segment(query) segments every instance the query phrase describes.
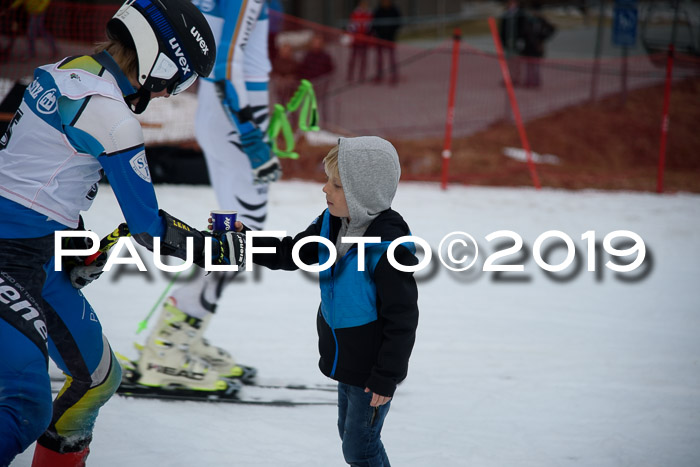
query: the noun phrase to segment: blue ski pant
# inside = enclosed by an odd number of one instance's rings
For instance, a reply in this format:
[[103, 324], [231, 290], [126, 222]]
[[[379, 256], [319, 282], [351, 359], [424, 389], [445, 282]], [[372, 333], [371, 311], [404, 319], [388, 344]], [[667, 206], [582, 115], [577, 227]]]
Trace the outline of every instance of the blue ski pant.
[[[104, 335], [96, 314], [81, 292], [73, 287], [66, 273], [54, 271], [54, 234], [45, 237], [29, 239], [0, 239], [0, 467], [7, 465], [37, 439], [43, 445], [58, 452], [80, 451], [90, 442], [94, 425], [99, 409], [115, 392], [121, 380], [121, 369]], [[48, 368], [49, 356], [66, 375], [66, 382], [53, 403]]]

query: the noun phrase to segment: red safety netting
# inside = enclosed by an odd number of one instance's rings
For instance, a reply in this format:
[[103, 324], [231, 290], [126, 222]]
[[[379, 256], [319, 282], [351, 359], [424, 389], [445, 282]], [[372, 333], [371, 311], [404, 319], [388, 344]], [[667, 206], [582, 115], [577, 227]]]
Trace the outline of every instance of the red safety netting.
[[[361, 48], [353, 47], [353, 39], [346, 32], [284, 15], [270, 40], [274, 68], [271, 79], [271, 101], [286, 103], [301, 77], [312, 80], [318, 99], [321, 126], [326, 133], [300, 141], [301, 160], [284, 162], [287, 176], [321, 179], [320, 158], [334, 141], [334, 135], [380, 135], [393, 141], [401, 153], [405, 179], [439, 180], [447, 110], [452, 48], [451, 39], [430, 49], [365, 39]], [[511, 75], [520, 81], [514, 92], [544, 186], [654, 189], [661, 126], [666, 54], [597, 60], [509, 60]], [[531, 184], [522, 154], [497, 56], [471, 48], [467, 37], [460, 45], [455, 99], [452, 152], [449, 177], [452, 182], [504, 185]], [[696, 115], [687, 108], [688, 102], [673, 102], [673, 95], [694, 96], [697, 108], [700, 74], [700, 60], [678, 54], [674, 64], [671, 99], [671, 128], [668, 141], [668, 169], [679, 171], [677, 189], [690, 189], [681, 173], [698, 175], [700, 164], [697, 154]], [[95, 41], [103, 39], [104, 26], [118, 6], [98, 6], [55, 2], [47, 10], [46, 27], [55, 37], [62, 56], [90, 52]], [[194, 139], [193, 119], [197, 95], [189, 91], [167, 103], [155, 101], [142, 118], [147, 144], [177, 144]], [[49, 46], [39, 38], [36, 59], [26, 57], [26, 40], [21, 29], [13, 32], [8, 14], [0, 16], [0, 47], [5, 48], [16, 37], [13, 49], [0, 54], [0, 102], [17, 80], [27, 80], [35, 66], [51, 61]], [[538, 69], [540, 86], [525, 86], [528, 76]], [[395, 80], [390, 67], [390, 54], [394, 52], [398, 70]], [[383, 71], [380, 82], [377, 78], [379, 50], [382, 57]], [[307, 55], [314, 46], [321, 46], [324, 52]], [[674, 189], [673, 176], [668, 185]]]

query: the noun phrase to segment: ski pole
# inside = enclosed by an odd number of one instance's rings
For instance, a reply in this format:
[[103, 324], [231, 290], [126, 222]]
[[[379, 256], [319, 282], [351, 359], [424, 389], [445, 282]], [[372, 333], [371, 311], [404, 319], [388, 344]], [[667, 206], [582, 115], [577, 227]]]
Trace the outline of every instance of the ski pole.
[[172, 287], [182, 271], [178, 271], [173, 277], [164, 290], [153, 305], [144, 319], [139, 322], [137, 327], [136, 334], [140, 333], [147, 328], [148, 322], [153, 314], [169, 291]]
[[89, 256], [83, 261], [86, 266], [94, 262], [101, 254], [105, 253], [115, 245], [121, 237], [126, 237], [130, 236], [128, 225], [126, 223], [122, 223], [111, 233], [101, 239], [98, 251]]
[[[174, 284], [177, 280], [182, 271], [177, 271], [166, 287], [147, 314], [144, 319], [139, 322], [137, 327], [136, 334], [140, 333], [147, 328], [148, 321], [149, 321], [155, 311], [162, 302], [165, 297]], [[192, 274], [194, 274], [196, 270], [195, 268], [191, 268]]]

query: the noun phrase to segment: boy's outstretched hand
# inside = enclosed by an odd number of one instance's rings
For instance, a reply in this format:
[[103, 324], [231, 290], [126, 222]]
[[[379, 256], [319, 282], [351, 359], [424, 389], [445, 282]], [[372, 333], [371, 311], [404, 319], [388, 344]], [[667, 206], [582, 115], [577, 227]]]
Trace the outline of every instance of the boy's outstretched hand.
[[[239, 221], [235, 221], [234, 226], [236, 232], [242, 232], [244, 229], [244, 225], [243, 223]], [[212, 217], [208, 218], [208, 231], [212, 232], [213, 226], [213, 222]]]
[[[378, 407], [383, 405], [390, 401], [393, 397], [386, 396], [382, 396], [376, 393], [373, 393], [371, 403], [370, 401], [370, 406], [373, 407]], [[367, 387], [366, 387], [364, 392], [367, 393], [371, 392], [369, 388]]]

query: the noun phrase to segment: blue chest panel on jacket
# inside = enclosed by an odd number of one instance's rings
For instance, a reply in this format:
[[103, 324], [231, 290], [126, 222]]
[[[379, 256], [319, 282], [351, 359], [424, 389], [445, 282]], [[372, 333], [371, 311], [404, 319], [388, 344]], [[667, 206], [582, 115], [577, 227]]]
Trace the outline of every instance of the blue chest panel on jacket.
[[[329, 268], [320, 272], [319, 279], [321, 294], [321, 311], [324, 318], [331, 328], [335, 329], [361, 326], [377, 319], [376, 296], [376, 289], [373, 278], [375, 268], [379, 260], [386, 251], [391, 242], [385, 242], [365, 245], [365, 252], [364, 271], [358, 271], [358, 248], [353, 248], [337, 261], [334, 268]], [[330, 216], [327, 210], [322, 219], [321, 236], [330, 240]], [[319, 264], [323, 264], [329, 259], [330, 253], [326, 246], [319, 242]]]

